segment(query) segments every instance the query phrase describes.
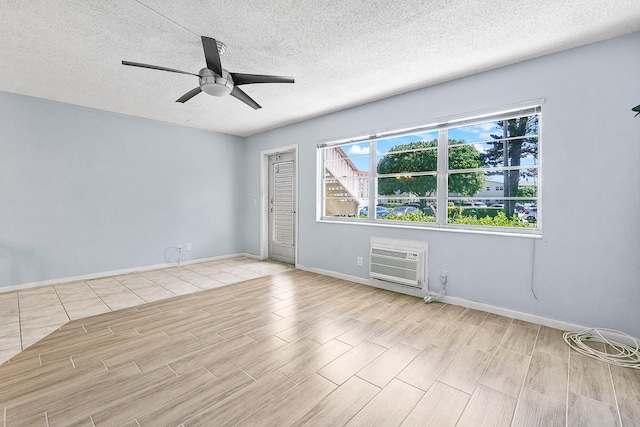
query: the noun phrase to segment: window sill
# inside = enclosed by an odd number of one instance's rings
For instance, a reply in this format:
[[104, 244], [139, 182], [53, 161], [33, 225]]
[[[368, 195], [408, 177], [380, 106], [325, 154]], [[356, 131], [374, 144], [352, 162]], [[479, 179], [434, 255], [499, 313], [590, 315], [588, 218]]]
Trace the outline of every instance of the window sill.
[[497, 229], [491, 229], [483, 227], [473, 228], [464, 228], [459, 226], [431, 224], [419, 225], [410, 224], [375, 220], [373, 221], [368, 220], [358, 221], [352, 219], [346, 220], [342, 220], [334, 218], [322, 218], [315, 221], [319, 223], [340, 224], [347, 225], [379, 227], [430, 231], [456, 233], [514, 237], [539, 239], [543, 237], [540, 229], [532, 229], [531, 231], [524, 233], [519, 230], [515, 230], [503, 228]]

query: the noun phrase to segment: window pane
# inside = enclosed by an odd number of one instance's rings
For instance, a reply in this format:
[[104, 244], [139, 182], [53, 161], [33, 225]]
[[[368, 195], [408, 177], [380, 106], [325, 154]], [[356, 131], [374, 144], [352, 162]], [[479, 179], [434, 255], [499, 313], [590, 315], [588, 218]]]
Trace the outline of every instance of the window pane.
[[[449, 173], [449, 192], [448, 223], [469, 225], [537, 228], [537, 168], [530, 169], [493, 171], [470, 173]], [[457, 190], [461, 188], [469, 189], [465, 194]], [[482, 181], [482, 185], [478, 185], [477, 179]], [[472, 188], [478, 188], [475, 193]], [[526, 215], [524, 211], [530, 208]]]
[[388, 211], [386, 215], [380, 215], [378, 219], [401, 221], [424, 222], [435, 222], [435, 214], [428, 214], [436, 211], [428, 206], [435, 206], [435, 200], [437, 185], [436, 173], [437, 169], [438, 132], [429, 132], [377, 141], [376, 145], [377, 153], [376, 157], [377, 173], [383, 177], [376, 180], [378, 203], [383, 205]]
[[450, 170], [469, 169], [474, 169], [483, 167], [484, 165], [483, 153], [490, 149], [491, 144], [487, 143], [464, 144], [463, 141], [456, 141], [449, 139], [448, 165]]
[[352, 144], [328, 147], [324, 148], [324, 160], [325, 172], [335, 177], [351, 177], [357, 175], [367, 175], [370, 169], [369, 152], [370, 145], [367, 141], [366, 143]]
[[377, 155], [376, 159], [377, 167], [378, 174], [396, 174], [408, 172], [428, 172], [437, 170], [437, 156], [438, 132], [430, 132], [428, 133], [405, 136], [377, 141]]
[[368, 177], [352, 177], [350, 178], [324, 178], [324, 194], [325, 198], [324, 211], [324, 216], [358, 216], [358, 206], [368, 206]]
[[466, 173], [453, 173], [448, 175], [448, 193], [449, 197], [474, 197], [485, 190], [485, 183], [487, 180], [485, 174], [487, 173], [479, 172], [470, 172]]
[[538, 169], [527, 169], [525, 170], [520, 170], [520, 172], [517, 183], [517, 188], [516, 193], [513, 197], [530, 197], [529, 202], [533, 203], [537, 203], [538, 191]]
[[370, 217], [369, 215], [368, 204], [368, 199], [363, 199], [362, 201], [361, 199], [361, 204], [359, 205], [357, 217], [366, 219]]
[[498, 138], [501, 138], [503, 134], [502, 128], [495, 123], [497, 122], [488, 122], [474, 125], [448, 129], [449, 145], [458, 143], [461, 141], [471, 142], [488, 141]]
[[412, 199], [420, 197], [436, 197], [437, 181], [436, 175], [425, 175], [415, 176], [408, 175], [385, 178], [378, 178], [377, 183], [378, 198], [397, 198]]
[[449, 202], [448, 211], [448, 223], [453, 224], [464, 224], [469, 225], [492, 226], [527, 228], [537, 228], [538, 210], [537, 205], [525, 199], [500, 200], [496, 199], [492, 200], [480, 201], [472, 199], [465, 200], [454, 200]]
[[510, 162], [510, 166], [536, 166], [539, 164], [538, 157], [538, 137], [534, 138], [530, 138], [522, 141], [520, 148], [521, 151], [519, 164], [514, 164], [518, 162], [512, 159]]
[[463, 127], [449, 129], [449, 170], [469, 169], [468, 162], [463, 162], [464, 154], [470, 157], [469, 147], [473, 147], [481, 156], [482, 167], [529, 166], [538, 165], [538, 115], [533, 115]]
[[356, 217], [358, 214], [358, 207], [360, 202], [358, 200], [346, 197], [342, 198], [336, 197], [326, 197], [324, 203], [324, 217]]
[[324, 199], [324, 216], [331, 217], [359, 217], [359, 207], [368, 206], [369, 188], [369, 150], [370, 144], [368, 143], [352, 144], [323, 148], [324, 177], [323, 181]]
[[325, 197], [347, 197], [359, 199], [368, 198], [368, 178], [360, 177], [353, 177], [349, 178], [329, 178], [325, 179]]
[[504, 120], [491, 121], [474, 125], [448, 129], [450, 140], [464, 140], [470, 142], [488, 141], [506, 138], [510, 138], [522, 136], [529, 137], [533, 137], [538, 135], [539, 127], [539, 119], [538, 115], [518, 117]]
[[450, 173], [448, 177], [448, 197], [457, 199], [473, 198], [481, 201], [488, 200], [494, 200], [506, 198], [529, 197], [536, 200], [538, 193], [537, 188], [538, 168], [531, 168], [530, 169], [508, 170], [477, 172]]
[[438, 135], [438, 131], [429, 132], [402, 136], [393, 138], [377, 140], [377, 154], [386, 154], [390, 152], [394, 152], [414, 149], [418, 146], [411, 147], [408, 146], [412, 144], [423, 143], [427, 142], [434, 143], [437, 147]]
[[389, 214], [390, 208], [387, 207], [380, 204], [376, 206], [375, 212], [369, 212], [368, 206], [363, 206], [359, 212], [359, 218], [381, 219], [385, 217]]

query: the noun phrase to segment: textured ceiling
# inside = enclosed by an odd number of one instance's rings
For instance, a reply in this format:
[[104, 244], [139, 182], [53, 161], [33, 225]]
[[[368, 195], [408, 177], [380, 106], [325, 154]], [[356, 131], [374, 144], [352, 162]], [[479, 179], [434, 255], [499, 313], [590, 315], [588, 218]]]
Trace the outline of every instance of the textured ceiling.
[[[0, 0], [0, 90], [243, 136], [252, 134], [407, 91], [557, 51], [640, 30], [640, 1], [636, 0], [522, 0], [222, 0], [218, 1], [132, 0]], [[198, 85], [197, 77], [120, 65], [122, 60], [147, 63], [196, 73], [205, 65], [200, 34], [225, 42], [228, 51], [221, 57], [223, 67], [232, 72], [295, 76], [296, 84], [260, 84], [241, 87], [264, 108], [255, 111], [232, 97], [216, 98], [202, 93], [183, 105], [174, 100]]]

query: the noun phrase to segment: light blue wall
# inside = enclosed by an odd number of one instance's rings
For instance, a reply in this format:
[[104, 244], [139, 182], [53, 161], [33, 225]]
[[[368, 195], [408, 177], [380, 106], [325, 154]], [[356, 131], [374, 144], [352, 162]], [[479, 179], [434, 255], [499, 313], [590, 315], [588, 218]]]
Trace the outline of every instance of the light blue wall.
[[[640, 32], [632, 35], [566, 51], [394, 97], [249, 137], [246, 141], [245, 161], [246, 181], [242, 202], [245, 215], [244, 251], [259, 255], [260, 208], [251, 205], [251, 199], [260, 197], [259, 163], [261, 150], [299, 143], [299, 218], [298, 263], [305, 266], [366, 278], [370, 235], [429, 241], [430, 283], [437, 283], [440, 269], [449, 271], [448, 295], [574, 323], [616, 329], [640, 336], [640, 142], [640, 118], [633, 118], [632, 107], [640, 103]], [[546, 99], [542, 115], [542, 240], [449, 232], [322, 223], [315, 221], [315, 204], [317, 187], [316, 141], [366, 133], [374, 130], [432, 121], [438, 118], [500, 107], [540, 98]], [[356, 256], [365, 257], [365, 267], [356, 266]], [[532, 285], [537, 295], [537, 301], [531, 291]]]
[[215, 133], [34, 98], [0, 92], [0, 292], [2, 287], [160, 264], [177, 259], [177, 254], [168, 247], [192, 243], [193, 251], [182, 253], [182, 260], [224, 255], [243, 252], [242, 219], [238, 214], [244, 175], [238, 165], [243, 161], [244, 138]]

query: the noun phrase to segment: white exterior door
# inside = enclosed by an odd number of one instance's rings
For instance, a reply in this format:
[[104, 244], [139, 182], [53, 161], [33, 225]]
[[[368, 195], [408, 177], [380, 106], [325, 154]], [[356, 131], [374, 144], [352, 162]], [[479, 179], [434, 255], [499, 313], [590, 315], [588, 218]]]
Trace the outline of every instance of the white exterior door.
[[269, 156], [269, 190], [268, 194], [269, 212], [269, 259], [295, 264], [295, 226], [296, 204], [296, 178], [295, 152], [286, 152]]

